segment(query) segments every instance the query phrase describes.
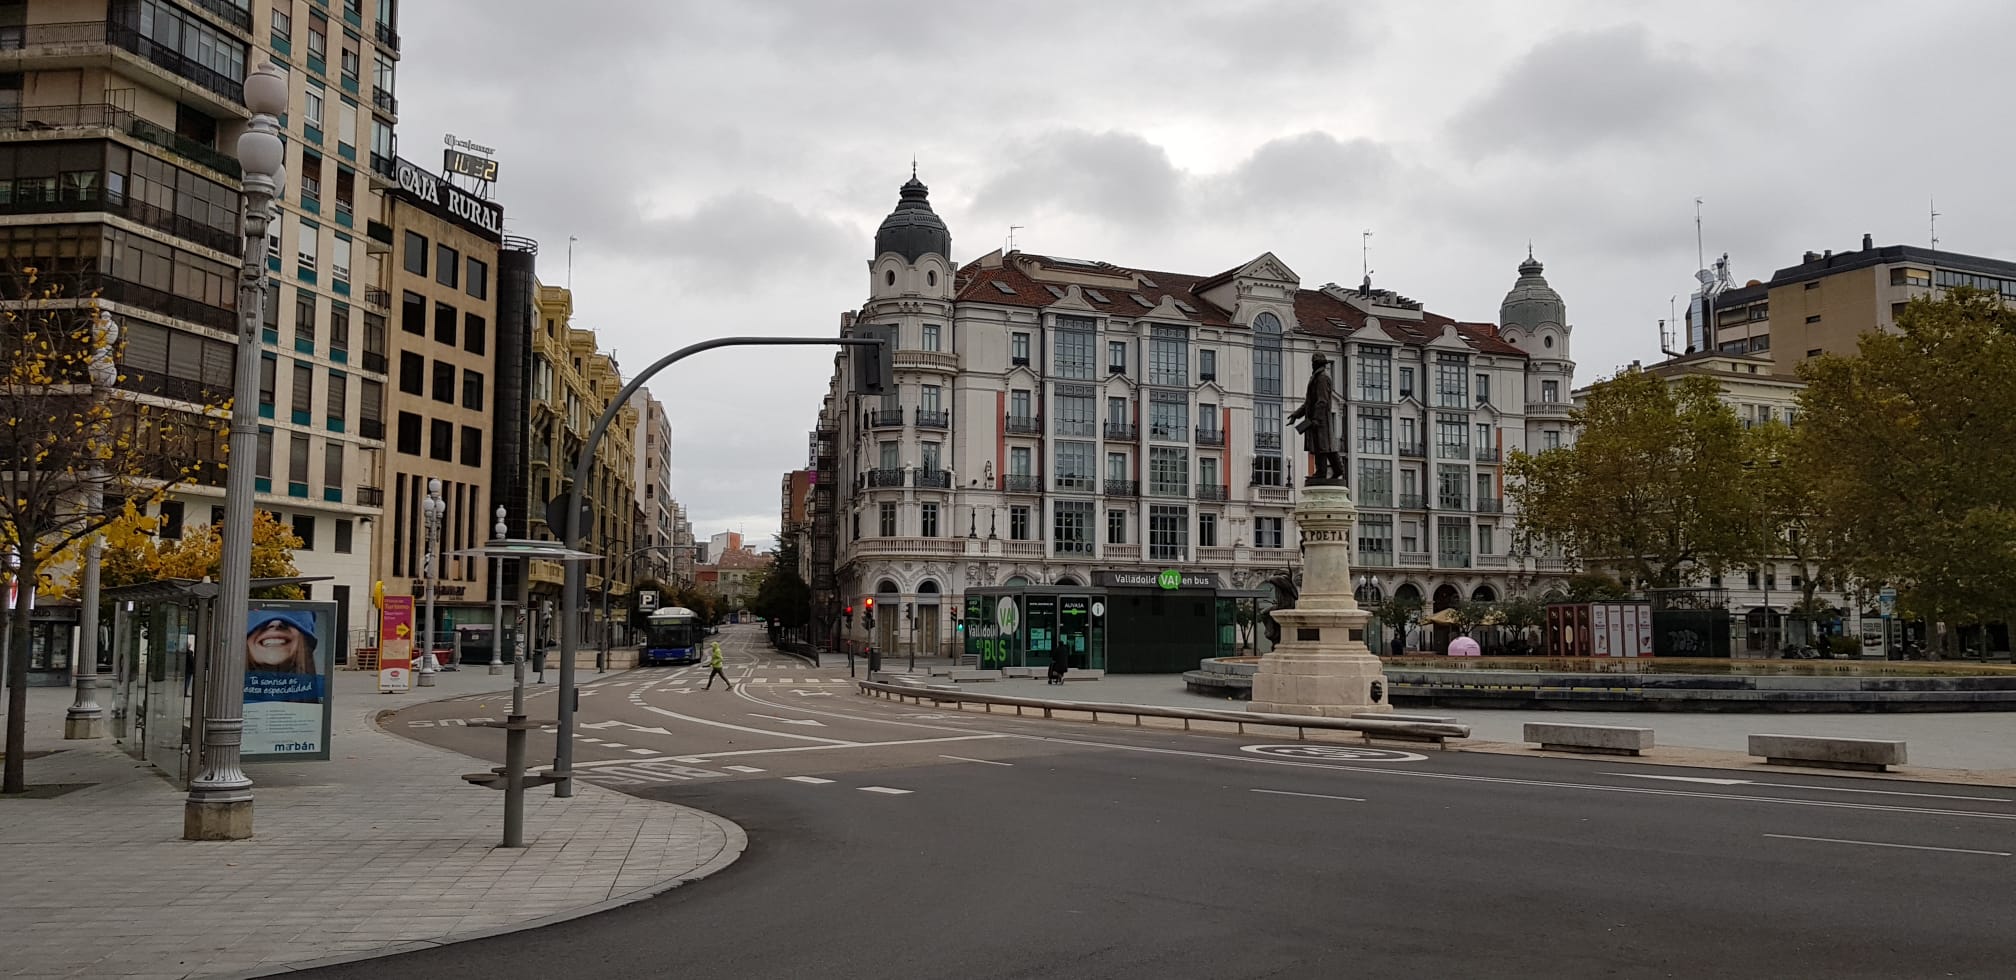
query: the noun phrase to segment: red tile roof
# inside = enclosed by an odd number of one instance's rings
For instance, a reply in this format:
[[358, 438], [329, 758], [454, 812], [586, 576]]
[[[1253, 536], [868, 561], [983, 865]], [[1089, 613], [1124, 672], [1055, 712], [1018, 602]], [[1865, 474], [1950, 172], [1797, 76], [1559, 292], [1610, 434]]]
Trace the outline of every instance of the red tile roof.
[[[1079, 286], [1086, 304], [1111, 315], [1132, 318], [1143, 316], [1167, 298], [1198, 311], [1187, 319], [1202, 325], [1220, 327], [1247, 326], [1233, 322], [1230, 312], [1204, 298], [1200, 293], [1232, 276], [1238, 269], [1207, 276], [1132, 269], [1103, 262], [1071, 263], [1054, 266], [1064, 271], [1081, 270], [1088, 274], [1132, 278], [1134, 287]], [[970, 264], [958, 270], [956, 302], [1047, 308], [1059, 301], [1045, 282], [1032, 278], [1021, 267], [1021, 261], [1032, 261], [1048, 265], [1041, 257], [1010, 253], [997, 265]], [[1441, 335], [1445, 326], [1453, 325], [1459, 335], [1482, 353], [1524, 357], [1525, 353], [1500, 338], [1495, 324], [1463, 322], [1425, 311], [1420, 321], [1380, 317], [1381, 326], [1402, 343], [1423, 344]], [[1368, 313], [1323, 291], [1302, 289], [1296, 291], [1294, 306], [1298, 329], [1317, 336], [1339, 337], [1364, 327]], [[1107, 299], [1102, 303], [1089, 292], [1095, 289]], [[1147, 306], [1134, 299], [1136, 295], [1147, 301]], [[1060, 289], [1069, 289], [1065, 283], [1054, 283]]]

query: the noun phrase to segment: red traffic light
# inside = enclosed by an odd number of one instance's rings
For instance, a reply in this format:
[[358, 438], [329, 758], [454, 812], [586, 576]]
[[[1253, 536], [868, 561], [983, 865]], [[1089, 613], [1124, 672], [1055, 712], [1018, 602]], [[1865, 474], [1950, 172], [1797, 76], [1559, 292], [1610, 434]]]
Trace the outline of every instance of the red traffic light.
[[844, 615], [851, 616], [854, 610], [852, 605], [850, 604], [845, 606], [843, 611]]

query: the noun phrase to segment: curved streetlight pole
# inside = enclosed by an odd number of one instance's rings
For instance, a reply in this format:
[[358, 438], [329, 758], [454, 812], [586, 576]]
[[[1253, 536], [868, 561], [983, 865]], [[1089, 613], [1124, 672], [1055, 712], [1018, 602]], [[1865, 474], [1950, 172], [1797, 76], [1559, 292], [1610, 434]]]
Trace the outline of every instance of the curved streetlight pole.
[[242, 769], [244, 656], [243, 632], [249, 617], [252, 540], [256, 502], [255, 467], [248, 463], [257, 455], [260, 360], [269, 229], [274, 202], [285, 190], [285, 147], [276, 118], [287, 110], [287, 77], [268, 60], [247, 74], [243, 85], [244, 103], [252, 114], [236, 145], [242, 169], [244, 251], [238, 285], [238, 333], [228, 458], [235, 463], [226, 469], [225, 512], [214, 635], [206, 681], [201, 770], [190, 782], [185, 804], [183, 838], [190, 840], [238, 840], [253, 836], [253, 785]]
[[421, 634], [424, 652], [418, 673], [420, 686], [434, 686], [439, 665], [434, 657], [436, 622], [436, 583], [438, 575], [440, 528], [446, 505], [441, 495], [442, 484], [438, 478], [429, 478], [427, 496], [422, 502], [426, 539], [426, 552], [423, 570], [425, 589], [425, 609]]
[[[680, 349], [651, 364], [625, 386], [609, 401], [589, 432], [564, 493], [562, 544], [574, 549], [584, 546], [587, 529], [582, 524], [583, 489], [588, 483], [600, 441], [633, 394], [660, 371], [692, 355], [722, 347], [751, 346], [883, 346], [884, 340], [867, 338], [726, 337], [700, 342]], [[576, 649], [579, 642], [578, 604], [583, 597], [584, 573], [580, 562], [567, 562], [562, 599], [560, 685], [557, 740], [554, 768], [556, 797], [571, 797], [574, 718], [579, 697], [574, 684]]]

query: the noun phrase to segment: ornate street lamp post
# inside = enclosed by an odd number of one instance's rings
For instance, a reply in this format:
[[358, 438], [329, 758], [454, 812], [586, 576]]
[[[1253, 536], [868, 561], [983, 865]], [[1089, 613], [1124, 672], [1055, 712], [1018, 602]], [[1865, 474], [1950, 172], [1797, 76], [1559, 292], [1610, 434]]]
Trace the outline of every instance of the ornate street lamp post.
[[[504, 666], [502, 653], [505, 631], [503, 590], [504, 586], [504, 557], [500, 553], [495, 560], [492, 589], [493, 603], [492, 655], [489, 665], [489, 675], [501, 674]], [[494, 527], [495, 539], [502, 540], [508, 537], [507, 514], [505, 506], [499, 505], [495, 511], [496, 523]]]
[[[89, 739], [107, 735], [105, 711], [95, 700], [98, 645], [98, 619], [100, 600], [100, 577], [104, 545], [103, 534], [94, 533], [86, 543], [81, 596], [79, 641], [72, 657], [76, 696], [66, 715], [64, 738], [69, 739]], [[94, 320], [94, 339], [89, 369], [93, 398], [100, 408], [118, 380], [115, 353], [120, 328], [100, 310]], [[85, 506], [95, 513], [104, 506], [99, 482], [94, 473]]]
[[277, 121], [288, 105], [287, 77], [269, 62], [263, 62], [244, 79], [244, 102], [253, 115], [238, 140], [244, 203], [244, 251], [238, 286], [239, 330], [230, 431], [220, 576], [215, 635], [210, 651], [201, 771], [191, 780], [185, 804], [183, 837], [190, 840], [230, 840], [250, 838], [253, 833], [253, 793], [241, 764], [244, 671], [243, 632], [249, 616], [252, 540], [256, 494], [254, 458], [257, 454], [261, 330], [266, 279], [267, 231], [274, 203], [285, 189], [284, 147]]
[[427, 497], [422, 503], [426, 537], [426, 553], [423, 568], [425, 587], [425, 609], [421, 634], [424, 651], [419, 672], [420, 686], [434, 686], [436, 682], [435, 673], [441, 668], [434, 657], [436, 622], [436, 586], [439, 558], [438, 547], [441, 524], [447, 506], [441, 495], [442, 484], [438, 478], [429, 478]]

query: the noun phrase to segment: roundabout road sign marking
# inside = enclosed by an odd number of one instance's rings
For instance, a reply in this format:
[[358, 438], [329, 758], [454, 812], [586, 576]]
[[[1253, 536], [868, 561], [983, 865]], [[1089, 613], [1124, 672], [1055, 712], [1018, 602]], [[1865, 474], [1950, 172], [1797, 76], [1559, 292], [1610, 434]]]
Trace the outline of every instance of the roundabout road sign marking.
[[1426, 757], [1419, 754], [1396, 750], [1325, 745], [1299, 744], [1264, 744], [1243, 746], [1241, 751], [1263, 755], [1292, 758], [1360, 762], [1402, 762], [1425, 761]]

